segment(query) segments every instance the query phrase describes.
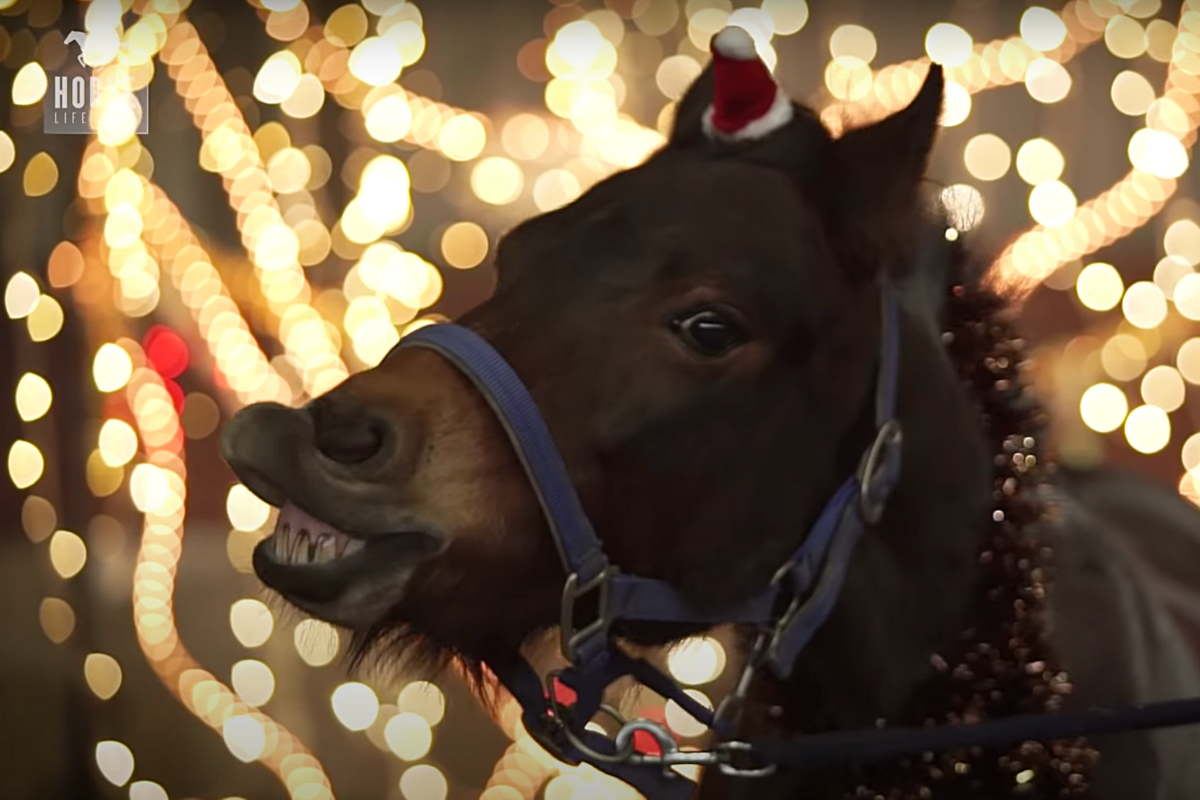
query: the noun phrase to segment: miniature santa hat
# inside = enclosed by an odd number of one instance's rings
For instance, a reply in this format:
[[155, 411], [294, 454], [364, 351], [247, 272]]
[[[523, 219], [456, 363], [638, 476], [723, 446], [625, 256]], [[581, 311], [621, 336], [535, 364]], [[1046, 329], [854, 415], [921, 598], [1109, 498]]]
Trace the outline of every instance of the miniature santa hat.
[[712, 40], [715, 85], [713, 99], [703, 118], [704, 131], [710, 138], [722, 141], [748, 141], [765, 137], [791, 120], [794, 112], [791, 100], [783, 91], [757, 53], [754, 41], [749, 33], [741, 27], [729, 26], [718, 33]]

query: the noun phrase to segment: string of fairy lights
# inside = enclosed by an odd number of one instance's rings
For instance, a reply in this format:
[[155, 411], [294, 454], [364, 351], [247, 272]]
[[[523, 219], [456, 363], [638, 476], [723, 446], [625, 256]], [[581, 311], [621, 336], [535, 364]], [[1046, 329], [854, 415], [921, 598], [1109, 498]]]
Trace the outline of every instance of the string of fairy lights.
[[[749, 31], [768, 66], [777, 64], [776, 40], [805, 31], [810, 13], [803, 0], [771, 0], [735, 10], [729, 0], [555, 1], [538, 36], [519, 49], [517, 63], [524, 78], [544, 84], [544, 108], [498, 118], [443, 103], [431, 72], [407, 85], [428, 44], [419, 6], [396, 0], [347, 2], [322, 22], [302, 0], [252, 0], [265, 35], [280, 45], [253, 76], [219, 72], [184, 0], [91, 0], [85, 10], [85, 59], [106, 77], [76, 186], [89, 218], [83, 233], [55, 247], [41, 280], [21, 271], [5, 283], [4, 308], [34, 346], [57, 337], [67, 313], [60, 299], [70, 294], [94, 341], [93, 377], [97, 393], [108, 398], [85, 469], [89, 487], [99, 499], [125, 489], [143, 518], [131, 590], [136, 638], [153, 672], [187, 710], [222, 736], [233, 758], [264, 762], [293, 798], [331, 799], [335, 792], [318, 758], [266, 712], [279, 679], [264, 659], [241, 658], [223, 681], [192, 658], [174, 621], [174, 589], [187, 511], [186, 439], [208, 438], [226, 412], [262, 399], [291, 404], [326, 391], [354, 371], [375, 365], [405, 332], [441, 319], [427, 312], [441, 297], [444, 269], [471, 269], [486, 261], [492, 239], [484, 224], [466, 218], [441, 227], [430, 258], [399, 244], [415, 218], [418, 194], [443, 193], [481, 221], [505, 207], [544, 212], [568, 203], [605, 175], [639, 163], [664, 142], [679, 97], [702, 68], [711, 36], [730, 23]], [[1115, 111], [1145, 123], [1128, 141], [1129, 172], [1108, 190], [1082, 204], [1065, 180], [1066, 156], [1042, 136], [1014, 146], [996, 133], [975, 134], [962, 149], [963, 168], [981, 186], [1014, 172], [1028, 185], [1031, 226], [1000, 255], [1000, 279], [1011, 291], [1073, 290], [1084, 309], [1121, 318], [1070, 342], [1058, 360], [1061, 395], [1077, 400], [1077, 420], [1099, 436], [1121, 430], [1133, 450], [1153, 455], [1171, 444], [1171, 414], [1184, 409], [1188, 384], [1200, 386], [1200, 272], [1200, 205], [1177, 196], [1200, 125], [1200, 2], [1187, 1], [1178, 20], [1162, 19], [1160, 0], [1071, 0], [1057, 11], [1035, 6], [1024, 10], [1018, 35], [981, 44], [957, 24], [937, 23], [927, 30], [924, 58], [876, 68], [877, 36], [862, 25], [841, 25], [829, 37], [821, 116], [832, 129], [880, 118], [910, 101], [931, 59], [947, 66], [946, 128], [969, 120], [976, 94], [1021, 83], [1035, 104], [1057, 104], [1071, 93], [1070, 60], [1096, 44], [1130, 65], [1111, 84]], [[245, 280], [230, 278], [229, 256], [203, 240], [154, 178], [154, 158], [135, 135], [138, 118], [124, 98], [156, 78], [169, 81], [201, 137], [198, 166], [219, 176], [242, 241]], [[382, 686], [357, 681], [340, 683], [328, 699], [335, 719], [396, 759], [396, 792], [407, 800], [445, 800], [454, 780], [428, 759], [448, 703], [436, 683], [412, 680], [386, 703]], [[93, 558], [111, 557], [112, 518], [98, 516], [85, 536], [60, 528], [51, 489], [37, 490], [47, 466], [35, 423], [50, 417], [55, 390], [44, 376], [28, 371], [16, 382], [15, 407], [27, 429], [7, 449], [7, 475], [26, 496], [22, 526], [63, 582], [76, 578]], [[553, 760], [523, 731], [515, 702], [502, 697], [495, 721], [512, 742], [495, 766], [481, 800], [636, 798], [636, 792], [588, 767], [572, 768]], [[246, 100], [277, 106], [288, 120], [310, 119], [331, 100], [349, 114], [352, 152], [338, 169], [320, 143], [296, 144], [286, 123], [255, 124], [245, 113]], [[1166, 209], [1161, 258], [1151, 280], [1130, 282], [1111, 264], [1081, 260], [1153, 220]], [[251, 549], [269, 533], [270, 508], [237, 484], [226, 497], [228, 558], [235, 571], [249, 574]], [[719, 634], [690, 641], [666, 654], [666, 665], [701, 703], [713, 704], [703, 688], [726, 672], [726, 645]], [[130, 744], [107, 738], [94, 747], [98, 773], [134, 800], [168, 799], [167, 788], [143, 776]], [[273, 613], [260, 600], [245, 596], [229, 608], [230, 632], [250, 656], [276, 633]], [[309, 619], [291, 629], [297, 655], [313, 669], [331, 664], [341, 645], [334, 627]], [[691, 747], [703, 733], [676, 705], [643, 695], [622, 700], [625, 712], [661, 718]], [[986, 211], [983, 190], [964, 181], [943, 192], [957, 235], [978, 224]], [[103, 701], [119, 696], [124, 672], [115, 656], [95, 651], [80, 665], [88, 687]], [[20, 181], [27, 198], [45, 196], [59, 184], [60, 168], [48, 152], [25, 157]], [[44, 66], [32, 60], [17, 67], [11, 95], [18, 112], [38, 106], [49, 86]], [[75, 612], [65, 599], [48, 595], [38, 613], [50, 641], [68, 642]], [[1199, 502], [1200, 433], [1183, 443], [1180, 492]], [[346, 182], [354, 197], [330, 219], [317, 199], [335, 177]], [[305, 271], [334, 257], [352, 264], [337, 286], [318, 286]], [[194, 355], [167, 324], [167, 306], [181, 308], [204, 349]], [[658, 90], [660, 111], [641, 122], [621, 109], [642, 92]], [[202, 369], [216, 391], [184, 393], [175, 380], [187, 370]], [[19, 164], [14, 139], [0, 129], [0, 176]], [[53, 19], [0, 33], [0, 54]], [[269, 358], [252, 331], [258, 329], [279, 343], [283, 354]], [[1148, 73], [1153, 62], [1166, 68], [1160, 91]], [[457, 173], [470, 193], [455, 195]], [[402, 161], [394, 145], [416, 150]]]

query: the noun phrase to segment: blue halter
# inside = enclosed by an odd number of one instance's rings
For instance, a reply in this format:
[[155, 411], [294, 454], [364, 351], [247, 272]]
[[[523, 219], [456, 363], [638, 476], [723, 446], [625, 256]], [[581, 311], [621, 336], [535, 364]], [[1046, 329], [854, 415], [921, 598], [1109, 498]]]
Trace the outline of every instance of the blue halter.
[[[755, 673], [765, 663], [779, 679], [789, 677], [796, 659], [835, 607], [855, 545], [865, 529], [877, 523], [900, 474], [902, 435], [895, 413], [899, 339], [898, 305], [894, 288], [886, 282], [881, 287], [882, 337], [875, 401], [876, 436], [853, 474], [834, 492], [798, 550], [780, 568], [767, 586], [737, 607], [711, 612], [698, 609], [672, 585], [660, 580], [623, 573], [610, 562], [580, 502], [557, 447], [525, 385], [499, 353], [473, 331], [453, 324], [426, 326], [405, 337], [398, 346], [430, 348], [445, 357], [472, 381], [503, 425], [536, 494], [567, 573], [561, 604], [561, 650], [571, 666], [552, 675], [547, 686], [519, 654], [488, 665], [523, 708], [523, 721], [528, 733], [554, 756], [570, 764], [588, 763], [658, 800], [687, 800], [696, 786], [671, 767], [687, 764], [715, 766], [727, 774], [751, 776], [770, 774], [774, 765], [739, 765], [751, 748], [747, 743], [726, 741], [702, 752], [683, 752], [666, 726], [647, 719], [626, 721], [602, 702], [605, 689], [627, 675], [678, 705], [720, 736], [729, 736]], [[714, 713], [690, 697], [669, 677], [648, 662], [627, 655], [610, 637], [611, 624], [616, 620], [706, 624], [739, 623], [758, 625], [760, 634], [733, 693]], [[599, 711], [614, 717], [622, 726], [614, 738], [584, 728]], [[662, 755], [643, 754], [634, 749], [634, 733], [649, 733], [662, 749]], [[563, 706], [555, 692], [555, 678], [577, 694], [574, 704]], [[598, 610], [593, 618], [581, 624], [578, 618], [585, 597]]]

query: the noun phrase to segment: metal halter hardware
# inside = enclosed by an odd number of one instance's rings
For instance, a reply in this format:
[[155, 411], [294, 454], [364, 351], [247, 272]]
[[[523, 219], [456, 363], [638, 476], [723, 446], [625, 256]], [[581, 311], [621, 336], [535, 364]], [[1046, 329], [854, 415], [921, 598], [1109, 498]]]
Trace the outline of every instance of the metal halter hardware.
[[[612, 621], [609, 611], [609, 590], [610, 580], [620, 571], [614, 566], [608, 566], [594, 577], [581, 584], [578, 573], [572, 573], [568, 576], [563, 588], [560, 616], [560, 650], [569, 662], [574, 663], [578, 657], [578, 647], [584, 641], [606, 633]], [[575, 615], [577, 599], [593, 592], [597, 593], [597, 614], [596, 619], [580, 628], [576, 628]]]
[[[866, 529], [880, 522], [900, 473], [903, 435], [895, 414], [899, 340], [898, 302], [894, 288], [885, 281], [881, 287], [882, 336], [875, 399], [875, 436], [855, 472], [833, 493], [795, 553], [780, 567], [767, 587], [735, 608], [698, 609], [667, 582], [623, 573], [610, 563], [580, 503], [559, 452], [529, 391], [500, 354], [471, 330], [447, 323], [424, 327], [403, 338], [398, 346], [428, 348], [444, 356], [471, 380], [502, 424], [538, 499], [567, 574], [560, 611], [561, 649], [570, 665], [543, 682], [524, 657], [502, 653], [486, 663], [521, 706], [526, 732], [555, 757], [570, 764], [585, 762], [629, 784], [653, 800], [689, 800], [696, 786], [673, 768], [684, 765], [715, 767], [727, 775], [760, 779], [780, 768], [800, 769], [840, 762], [865, 763], [944, 749], [1050, 740], [1200, 723], [1200, 698], [1119, 709], [1095, 709], [1074, 713], [1037, 714], [938, 728], [892, 728], [816, 735], [794, 740], [730, 741], [753, 680], [764, 666], [781, 679], [789, 677], [794, 661], [832, 611], [841, 590], [855, 545]], [[611, 623], [620, 620], [700, 624], [745, 623], [757, 626], [759, 634], [734, 689], [713, 714], [653, 665], [630, 656], [610, 638]], [[671, 701], [724, 739], [700, 752], [682, 751], [668, 728], [650, 719], [625, 720], [602, 700], [604, 689], [627, 675]], [[585, 728], [598, 712], [612, 717], [621, 725], [613, 738]], [[638, 753], [633, 738], [639, 732], [650, 735], [662, 753]], [[596, 616], [581, 624], [576, 620], [581, 600], [595, 595]], [[556, 682], [576, 691], [575, 704], [565, 706], [556, 695]]]

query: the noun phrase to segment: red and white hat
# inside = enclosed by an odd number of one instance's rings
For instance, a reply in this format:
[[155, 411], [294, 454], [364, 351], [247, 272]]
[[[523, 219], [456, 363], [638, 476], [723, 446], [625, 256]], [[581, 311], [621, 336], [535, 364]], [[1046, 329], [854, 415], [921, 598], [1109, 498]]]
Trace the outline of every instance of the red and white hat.
[[715, 85], [713, 99], [703, 118], [704, 131], [710, 138], [721, 141], [747, 141], [763, 138], [792, 120], [794, 111], [792, 103], [758, 55], [753, 38], [742, 27], [730, 26], [718, 33], [712, 40]]

